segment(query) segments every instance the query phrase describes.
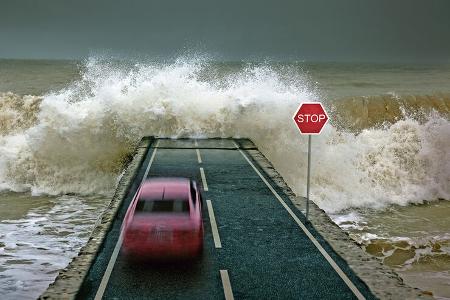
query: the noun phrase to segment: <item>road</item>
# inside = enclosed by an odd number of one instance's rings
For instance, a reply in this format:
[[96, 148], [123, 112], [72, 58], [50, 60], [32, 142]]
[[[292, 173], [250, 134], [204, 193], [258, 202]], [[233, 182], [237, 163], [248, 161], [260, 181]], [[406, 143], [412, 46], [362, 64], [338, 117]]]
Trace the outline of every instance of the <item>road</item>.
[[[245, 140], [220, 139], [194, 140], [172, 140], [160, 139], [153, 143], [106, 239], [78, 295], [79, 299], [250, 299], [375, 299], [366, 286], [353, 272], [342, 258], [340, 258], [305, 219], [288, 198], [240, 146]], [[150, 265], [129, 263], [120, 252], [120, 228], [126, 209], [142, 179], [161, 176], [179, 176], [193, 178], [203, 185], [205, 242], [203, 256], [199, 261], [186, 264]]]

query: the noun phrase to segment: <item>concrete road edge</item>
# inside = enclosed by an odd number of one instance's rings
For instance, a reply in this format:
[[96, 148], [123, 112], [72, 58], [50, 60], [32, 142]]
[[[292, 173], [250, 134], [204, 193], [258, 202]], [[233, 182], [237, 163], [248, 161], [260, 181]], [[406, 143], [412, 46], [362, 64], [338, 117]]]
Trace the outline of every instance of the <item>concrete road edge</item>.
[[144, 160], [150, 146], [155, 139], [152, 137], [143, 137], [135, 149], [132, 160], [127, 166], [117, 186], [114, 194], [108, 206], [99, 217], [87, 242], [80, 250], [77, 256], [74, 257], [67, 267], [61, 270], [53, 283], [51, 283], [47, 289], [38, 299], [75, 299], [76, 296], [84, 280], [87, 275], [94, 260], [114, 219], [119, 208], [130, 186], [138, 172], [143, 160]]

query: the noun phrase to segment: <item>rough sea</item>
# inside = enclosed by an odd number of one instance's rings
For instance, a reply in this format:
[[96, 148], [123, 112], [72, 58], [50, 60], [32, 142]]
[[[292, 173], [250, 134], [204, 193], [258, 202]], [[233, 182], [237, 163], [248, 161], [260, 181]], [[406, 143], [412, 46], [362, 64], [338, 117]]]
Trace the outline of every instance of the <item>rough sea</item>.
[[3, 299], [33, 299], [42, 293], [61, 268], [65, 267], [87, 239], [98, 217], [107, 204], [137, 142], [144, 135], [167, 137], [247, 137], [253, 140], [298, 195], [305, 195], [307, 138], [300, 136], [292, 120], [296, 108], [302, 101], [322, 101], [327, 109], [331, 120], [320, 135], [313, 138], [311, 199], [368, 252], [396, 270], [407, 284], [432, 292], [437, 298], [450, 300], [450, 65], [429, 65], [280, 62], [221, 62], [183, 56], [173, 61], [120, 60], [103, 57], [92, 57], [82, 61], [0, 60], [0, 289]]

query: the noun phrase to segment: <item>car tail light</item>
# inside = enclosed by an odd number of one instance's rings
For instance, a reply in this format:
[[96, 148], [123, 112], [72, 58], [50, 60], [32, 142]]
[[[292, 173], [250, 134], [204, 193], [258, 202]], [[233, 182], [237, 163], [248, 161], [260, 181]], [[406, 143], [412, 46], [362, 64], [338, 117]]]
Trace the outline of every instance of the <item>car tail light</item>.
[[145, 234], [142, 228], [137, 226], [128, 226], [130, 227], [126, 228], [126, 237], [131, 238], [139, 238]]
[[195, 239], [194, 238], [198, 237], [199, 232], [196, 230], [179, 230], [174, 233], [174, 234], [177, 238], [185, 240]]

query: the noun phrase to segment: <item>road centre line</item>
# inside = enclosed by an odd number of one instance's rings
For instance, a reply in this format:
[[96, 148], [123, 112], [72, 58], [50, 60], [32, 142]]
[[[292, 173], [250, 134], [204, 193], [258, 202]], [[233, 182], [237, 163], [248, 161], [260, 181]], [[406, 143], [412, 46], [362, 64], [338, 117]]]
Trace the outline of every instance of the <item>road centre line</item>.
[[198, 162], [198, 163], [202, 163], [202, 160], [199, 149], [196, 149], [197, 156]]
[[213, 209], [211, 200], [206, 200], [210, 222], [212, 230], [213, 238], [215, 246], [215, 248], [222, 248], [221, 242], [218, 230], [217, 224], [215, 218], [214, 210]]
[[290, 208], [283, 200], [261, 173], [244, 153], [241, 149], [237, 149], [241, 154], [270, 190], [295, 221], [300, 227], [303, 231], [332, 267], [359, 300], [366, 299], [353, 283], [319, 243], [305, 226]]
[[[105, 291], [114, 266], [118, 256], [123, 240], [122, 229], [110, 259], [96, 294], [94, 300], [101, 300]], [[157, 140], [156, 144], [155, 144], [153, 152], [148, 165], [144, 174], [141, 184], [145, 181], [148, 175], [151, 166], [154, 160], [160, 140]]]
[[208, 187], [205, 175], [204, 170], [201, 166], [200, 168], [200, 171], [202, 180], [203, 188], [204, 191], [208, 191]]
[[224, 291], [225, 299], [226, 300], [234, 300], [234, 298], [233, 294], [229, 277], [228, 272], [227, 270], [220, 270], [220, 273]]

